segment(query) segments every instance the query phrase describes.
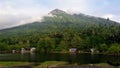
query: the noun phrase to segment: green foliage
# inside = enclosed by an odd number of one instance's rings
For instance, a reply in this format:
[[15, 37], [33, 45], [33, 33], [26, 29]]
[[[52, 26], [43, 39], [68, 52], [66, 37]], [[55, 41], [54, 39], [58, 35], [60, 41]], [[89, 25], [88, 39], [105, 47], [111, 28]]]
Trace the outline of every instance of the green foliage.
[[86, 15], [82, 14], [74, 14], [72, 15], [65, 12], [57, 9], [49, 13], [53, 15], [52, 17], [45, 16], [42, 22], [36, 22], [20, 26], [8, 29], [1, 30], [0, 33], [0, 43], [6, 43], [4, 44], [0, 44], [0, 46], [1, 50], [5, 50], [18, 49], [18, 50], [23, 47], [27, 49], [28, 49], [31, 47], [36, 47], [38, 52], [50, 52], [58, 50], [59, 51], [70, 50], [68, 49], [74, 47], [81, 51], [90, 51], [91, 48], [94, 48], [101, 52], [106, 52], [107, 50], [109, 51], [113, 49], [114, 52], [115, 47], [109, 47], [111, 44], [116, 43], [120, 44], [119, 39], [120, 41], [120, 24], [116, 22], [109, 20], [96, 17]]
[[39, 40], [38, 45], [37, 43], [37, 48], [38, 52], [39, 50], [43, 52], [48, 52], [52, 51], [52, 50], [54, 47], [54, 39], [53, 39], [49, 37], [45, 37], [45, 38]]
[[105, 44], [101, 44], [101, 45], [98, 46], [100, 47], [97, 47], [100, 52], [106, 52], [108, 48], [109, 47]]
[[120, 44], [112, 44], [110, 48], [108, 49], [108, 53], [114, 55], [120, 55]]
[[8, 45], [4, 43], [0, 43], [0, 51], [9, 50], [8, 47]]

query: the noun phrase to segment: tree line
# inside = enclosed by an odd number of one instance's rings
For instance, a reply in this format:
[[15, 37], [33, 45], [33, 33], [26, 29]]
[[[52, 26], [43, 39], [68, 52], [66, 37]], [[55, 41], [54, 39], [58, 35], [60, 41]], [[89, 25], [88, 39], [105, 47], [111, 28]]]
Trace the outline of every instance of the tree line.
[[91, 28], [81, 31], [81, 30], [67, 29], [60, 32], [59, 31], [57, 32], [52, 32], [47, 34], [35, 33], [31, 35], [20, 36], [10, 37], [2, 38], [1, 36], [0, 43], [0, 51], [8, 50], [9, 51], [14, 49], [19, 50], [22, 48], [29, 49], [32, 47], [36, 47], [38, 52], [52, 52], [57, 51], [59, 52], [64, 51], [68, 51], [70, 47], [71, 48], [76, 48], [80, 51], [86, 52], [90, 52], [90, 49], [93, 48], [97, 51], [101, 52], [101, 53], [105, 52], [104, 53], [110, 52], [109, 53], [119, 54], [120, 52], [120, 42], [119, 44], [120, 36], [119, 38], [120, 31], [118, 31], [117, 27], [109, 27], [110, 29], [114, 29], [112, 30], [106, 29], [106, 27], [92, 28], [91, 26]]

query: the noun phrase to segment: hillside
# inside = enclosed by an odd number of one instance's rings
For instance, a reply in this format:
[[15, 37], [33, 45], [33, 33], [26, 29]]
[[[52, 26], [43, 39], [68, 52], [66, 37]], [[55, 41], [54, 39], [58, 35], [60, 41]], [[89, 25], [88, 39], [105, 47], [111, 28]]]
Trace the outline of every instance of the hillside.
[[[57, 50], [65, 49], [65, 50], [72, 47], [77, 47], [77, 48], [82, 50], [89, 51], [89, 48], [95, 48], [102, 51], [105, 51], [100, 49], [101, 47], [101, 45], [105, 44], [105, 48], [106, 46], [108, 48], [111, 44], [115, 44], [115, 43], [119, 44], [120, 36], [119, 38], [120, 32], [120, 24], [117, 22], [107, 19], [105, 19], [97, 17], [87, 15], [83, 14], [71, 14], [67, 13], [64, 11], [57, 9], [56, 9], [47, 14], [49, 15], [44, 17], [42, 21], [43, 22], [35, 22], [28, 24], [23, 25], [11, 28], [0, 30], [0, 42], [9, 45], [26, 45], [25, 48], [33, 47], [38, 47], [38, 51], [39, 49], [39, 48], [43, 47], [43, 50], [47, 50], [47, 48], [45, 48], [50, 46], [52, 48], [49, 50], [54, 49], [59, 49]], [[42, 46], [37, 46], [37, 45], [41, 45]], [[51, 45], [55, 45], [56, 46], [51, 46]]]
[[65, 12], [61, 10], [57, 9], [54, 10], [47, 14], [50, 16], [44, 16], [44, 18], [42, 22], [35, 22], [28, 24], [23, 25], [11, 28], [0, 30], [0, 35], [5, 34], [12, 34], [10, 35], [14, 34], [15, 36], [16, 32], [18, 36], [19, 32], [21, 34], [25, 34], [23, 33], [30, 34], [36, 32], [49, 33], [49, 31], [54, 30], [52, 31], [57, 31], [69, 28], [72, 28], [76, 30], [78, 29], [82, 29], [80, 28], [84, 29], [92, 27], [107, 26], [107, 27], [114, 26], [119, 26], [120, 24], [119, 24], [116, 22], [109, 20], [101, 18], [91, 16], [82, 14], [74, 14], [72, 15]]

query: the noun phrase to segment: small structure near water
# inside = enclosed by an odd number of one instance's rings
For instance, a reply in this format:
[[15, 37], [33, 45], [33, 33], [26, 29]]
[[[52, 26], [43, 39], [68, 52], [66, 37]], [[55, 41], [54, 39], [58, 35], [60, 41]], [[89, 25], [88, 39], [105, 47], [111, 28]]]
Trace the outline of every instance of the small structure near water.
[[26, 49], [25, 51], [25, 48], [21, 48], [21, 52], [22, 54], [25, 53]]
[[77, 48], [70, 48], [69, 51], [71, 53], [76, 53], [77, 52]]
[[93, 54], [95, 50], [96, 49], [92, 48], [90, 50], [92, 55]]
[[16, 51], [17, 50], [12, 50], [13, 55]]
[[19, 52], [22, 54], [27, 53], [35, 53], [36, 52], [36, 48], [32, 47], [32, 48], [29, 49], [31, 50], [26, 50], [25, 48], [21, 48], [21, 50], [20, 51], [14, 50], [16, 49], [12, 50], [12, 52], [13, 54]]
[[32, 47], [30, 50], [31, 53], [34, 53], [36, 50], [36, 48]]

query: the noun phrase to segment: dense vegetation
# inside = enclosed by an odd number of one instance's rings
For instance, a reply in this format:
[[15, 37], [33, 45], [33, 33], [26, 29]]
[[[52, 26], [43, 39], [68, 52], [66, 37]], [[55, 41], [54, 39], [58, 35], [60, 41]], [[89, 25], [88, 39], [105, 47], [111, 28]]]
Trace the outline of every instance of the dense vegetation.
[[117, 55], [120, 54], [120, 41], [119, 43], [120, 37], [120, 24], [116, 22], [109, 20], [109, 18], [107, 19], [100, 18], [86, 15], [82, 14], [69, 14], [63, 11], [56, 9], [49, 13], [49, 16], [45, 16], [42, 22], [36, 22], [29, 24], [24, 25], [8, 29], [1, 30], [0, 33], [0, 51], [4, 51], [5, 50], [9, 51], [13, 49], [15, 49], [19, 50], [23, 47], [27, 49], [30, 49], [30, 47], [36, 47], [38, 52], [44, 52], [63, 51], [68, 51], [70, 47], [71, 48], [76, 48], [80, 51], [89, 52], [91, 48], [93, 48], [97, 51], [101, 52], [112, 53]]

